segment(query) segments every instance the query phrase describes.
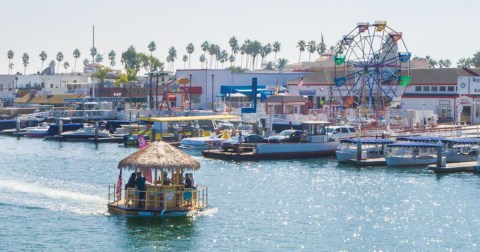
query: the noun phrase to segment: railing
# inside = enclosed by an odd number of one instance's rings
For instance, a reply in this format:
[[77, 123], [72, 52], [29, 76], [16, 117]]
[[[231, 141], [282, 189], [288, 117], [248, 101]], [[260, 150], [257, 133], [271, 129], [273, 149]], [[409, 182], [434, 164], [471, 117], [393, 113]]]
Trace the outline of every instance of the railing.
[[164, 212], [166, 211], [202, 209], [208, 206], [208, 187], [199, 185], [194, 189], [186, 188], [182, 185], [158, 186], [148, 185], [146, 190], [138, 190], [134, 188], [121, 189], [124, 197], [117, 197], [117, 188], [115, 184], [109, 185], [108, 202], [110, 204], [118, 206], [122, 206], [133, 209], [156, 210]]

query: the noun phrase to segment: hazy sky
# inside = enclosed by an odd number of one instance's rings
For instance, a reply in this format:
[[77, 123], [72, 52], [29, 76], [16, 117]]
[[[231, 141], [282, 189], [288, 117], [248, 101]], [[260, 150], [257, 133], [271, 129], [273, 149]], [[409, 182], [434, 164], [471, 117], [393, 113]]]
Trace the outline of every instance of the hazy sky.
[[[395, 30], [403, 32], [405, 42], [412, 55], [423, 57], [428, 54], [435, 59], [449, 59], [455, 64], [459, 58], [472, 56], [476, 51], [480, 51], [480, 17], [480, 0], [452, 1], [444, 0], [430, 1], [414, 0], [392, 1], [367, 1], [349, 0], [337, 1], [305, 0], [301, 1], [283, 0], [245, 0], [239, 1], [217, 0], [176, 0], [172, 1], [154, 0], [3, 0], [1, 4], [0, 27], [0, 74], [6, 74], [8, 65], [7, 52], [10, 48], [15, 52], [14, 63], [14, 71], [24, 72], [21, 57], [26, 51], [30, 56], [30, 63], [26, 74], [38, 71], [41, 63], [38, 55], [44, 49], [48, 55], [47, 64], [61, 51], [72, 68], [74, 64], [73, 51], [77, 47], [82, 54], [77, 65], [77, 69], [82, 66], [83, 59], [89, 56], [89, 50], [92, 46], [92, 25], [95, 25], [95, 45], [106, 61], [108, 52], [113, 49], [117, 54], [117, 59], [131, 44], [139, 51], [148, 52], [147, 46], [151, 40], [157, 43], [157, 49], [154, 53], [163, 63], [166, 59], [168, 48], [174, 46], [177, 50], [176, 68], [183, 68], [182, 56], [186, 53], [185, 46], [191, 42], [195, 45], [195, 51], [192, 57], [192, 68], [201, 66], [198, 60], [201, 53], [200, 44], [205, 40], [218, 44], [229, 52], [228, 39], [235, 35], [242, 43], [245, 39], [258, 40], [263, 44], [279, 41], [282, 47], [278, 57], [288, 58], [289, 64], [298, 61], [298, 50], [295, 44], [300, 40], [319, 42], [322, 32], [328, 48], [355, 27], [357, 22], [373, 22], [379, 20], [386, 20], [388, 25]], [[307, 60], [309, 55], [304, 52], [302, 59]], [[272, 53], [267, 60], [273, 60]], [[121, 67], [118, 59], [117, 66]]]

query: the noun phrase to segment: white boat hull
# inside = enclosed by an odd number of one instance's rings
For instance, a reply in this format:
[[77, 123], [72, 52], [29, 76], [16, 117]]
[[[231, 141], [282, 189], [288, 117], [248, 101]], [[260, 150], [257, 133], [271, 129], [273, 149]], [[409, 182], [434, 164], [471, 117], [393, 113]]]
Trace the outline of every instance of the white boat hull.
[[289, 155], [294, 154], [306, 154], [310, 153], [325, 154], [334, 154], [339, 144], [336, 140], [332, 142], [308, 143], [280, 143], [276, 144], [270, 143], [265, 143], [257, 144], [255, 149], [255, 153], [260, 154], [285, 154]]
[[221, 143], [228, 139], [219, 138], [201, 137], [199, 138], [187, 138], [183, 139], [180, 143], [179, 148], [185, 149], [200, 150], [204, 150], [214, 148], [219, 148]]
[[424, 156], [416, 158], [414, 158], [410, 156], [401, 156], [403, 157], [397, 156], [391, 156], [385, 158], [388, 167], [389, 166], [425, 166], [436, 163], [436, 161], [437, 161], [435, 156]]

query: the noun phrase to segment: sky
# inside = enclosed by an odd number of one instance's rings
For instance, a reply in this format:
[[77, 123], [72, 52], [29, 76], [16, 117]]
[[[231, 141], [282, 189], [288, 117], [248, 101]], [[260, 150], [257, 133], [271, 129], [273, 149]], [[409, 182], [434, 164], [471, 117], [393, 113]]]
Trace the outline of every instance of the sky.
[[[480, 0], [439, 0], [435, 1], [407, 0], [400, 1], [356, 0], [329, 1], [315, 0], [292, 1], [288, 0], [245, 0], [239, 1], [217, 0], [135, 0], [19, 0], [11, 1], [3, 0], [0, 18], [0, 74], [7, 74], [8, 64], [7, 51], [14, 50], [14, 72], [24, 72], [21, 58], [24, 52], [30, 54], [30, 63], [26, 70], [27, 74], [40, 71], [41, 62], [38, 55], [44, 49], [48, 56], [46, 64], [56, 57], [57, 52], [62, 52], [71, 66], [68, 71], [72, 71], [74, 64], [73, 52], [77, 47], [82, 54], [77, 63], [77, 71], [83, 64], [83, 59], [89, 57], [89, 51], [92, 46], [92, 26], [95, 26], [95, 46], [100, 54], [104, 54], [104, 62], [106, 64], [108, 51], [114, 50], [117, 55], [117, 68], [121, 68], [119, 58], [122, 52], [132, 45], [140, 52], [148, 52], [148, 44], [153, 40], [158, 47], [153, 54], [165, 63], [169, 47], [175, 46], [177, 53], [176, 68], [183, 69], [182, 56], [187, 53], [185, 48], [188, 43], [194, 43], [195, 51], [192, 55], [191, 68], [200, 68], [199, 56], [203, 53], [199, 47], [204, 40], [218, 45], [229, 52], [228, 40], [234, 35], [242, 44], [245, 39], [257, 40], [264, 44], [279, 41], [281, 45], [281, 50], [277, 57], [287, 58], [291, 64], [298, 61], [299, 53], [296, 43], [300, 40], [319, 42], [322, 34], [327, 47], [333, 45], [345, 35], [355, 28], [358, 22], [386, 21], [392, 29], [402, 32], [404, 41], [409, 51], [415, 56], [424, 57], [428, 55], [435, 59], [450, 59], [455, 67], [458, 58], [471, 57], [475, 52], [480, 51], [479, 13], [480, 9]], [[308, 60], [308, 53], [303, 53], [302, 61]], [[273, 62], [273, 53], [266, 59]], [[62, 66], [60, 72], [66, 70]]]

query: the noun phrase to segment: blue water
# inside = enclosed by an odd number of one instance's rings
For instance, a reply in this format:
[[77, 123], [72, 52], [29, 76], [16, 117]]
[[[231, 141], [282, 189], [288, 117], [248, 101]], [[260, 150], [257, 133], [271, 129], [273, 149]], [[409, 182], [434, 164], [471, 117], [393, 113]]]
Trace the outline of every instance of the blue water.
[[102, 144], [58, 142], [38, 139], [21, 139], [0, 135], [0, 251], [32, 250], [39, 251], [223, 251], [261, 251], [265, 250], [286, 251], [370, 251], [374, 250], [403, 251], [478, 251], [478, 239], [480, 231], [480, 177], [473, 174], [454, 174], [438, 176], [424, 169], [356, 168], [337, 164], [333, 158], [280, 161], [266, 161], [235, 163], [201, 158], [200, 153], [189, 152], [200, 161], [202, 168], [194, 174], [196, 183], [209, 186], [210, 209], [199, 215], [181, 218], [157, 219], [139, 217], [129, 218], [106, 214], [108, 185], [116, 182], [118, 176], [117, 163], [136, 149], [120, 147], [115, 144]]

